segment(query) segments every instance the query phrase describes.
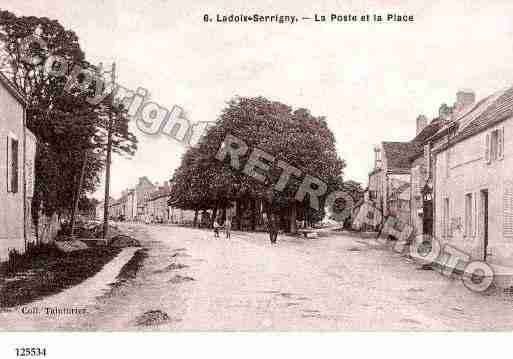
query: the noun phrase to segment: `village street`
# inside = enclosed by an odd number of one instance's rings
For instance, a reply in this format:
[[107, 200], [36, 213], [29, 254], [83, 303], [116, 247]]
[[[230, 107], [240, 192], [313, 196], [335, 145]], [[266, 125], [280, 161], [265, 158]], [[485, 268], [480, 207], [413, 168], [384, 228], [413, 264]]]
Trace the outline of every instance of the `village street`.
[[[470, 292], [458, 280], [451, 280], [433, 271], [420, 270], [405, 258], [379, 247], [372, 240], [360, 239], [338, 234], [322, 238], [306, 240], [280, 235], [277, 246], [270, 245], [265, 234], [235, 232], [231, 240], [214, 239], [212, 232], [175, 226], [126, 225], [121, 226], [139, 238], [148, 249], [148, 257], [134, 280], [124, 283], [98, 299], [90, 298], [90, 289], [71, 288], [59, 295], [66, 295], [68, 306], [87, 307], [87, 314], [46, 318], [42, 315], [35, 316], [23, 315], [20, 308], [0, 314], [3, 329], [35, 329], [140, 330], [146, 328], [137, 325], [137, 318], [146, 312], [154, 310], [167, 313], [169, 319], [157, 327], [147, 329], [172, 330], [398, 330], [512, 329], [513, 325], [512, 299], [504, 295], [483, 295]], [[180, 269], [179, 263], [188, 266]]]

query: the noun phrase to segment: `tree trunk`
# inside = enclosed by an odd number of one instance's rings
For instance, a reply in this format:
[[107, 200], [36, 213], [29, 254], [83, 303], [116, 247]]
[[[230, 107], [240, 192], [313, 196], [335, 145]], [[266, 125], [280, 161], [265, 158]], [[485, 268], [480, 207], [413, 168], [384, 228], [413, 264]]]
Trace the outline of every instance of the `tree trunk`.
[[227, 215], [227, 210], [226, 208], [222, 208], [221, 210], [221, 214], [220, 219], [221, 219], [221, 223], [224, 223], [226, 221]]
[[217, 214], [218, 210], [216, 206], [214, 209], [213, 207], [212, 214], [212, 218], [210, 226], [210, 228], [213, 228], [214, 220], [215, 222], [217, 218]]
[[251, 201], [251, 231], [255, 231], [256, 229], [256, 218], [257, 214], [256, 207], [256, 201], [257, 200], [253, 199]]
[[237, 220], [236, 223], [236, 229], [238, 230], [242, 230], [242, 206], [241, 201], [237, 199], [236, 202], [236, 212], [235, 216]]
[[297, 209], [296, 204], [297, 203], [293, 202], [290, 208], [290, 231], [292, 234], [296, 234], [297, 232], [297, 226], [296, 222], [297, 214]]
[[70, 235], [72, 239], [75, 237], [75, 233], [76, 215], [77, 215], [80, 198], [82, 192], [82, 188], [84, 180], [85, 171], [88, 157], [87, 156], [87, 151], [85, 151], [84, 154], [83, 164], [81, 170], [78, 186], [74, 200], [74, 203], [72, 208], [71, 217], [71, 231]]
[[198, 210], [196, 208], [195, 212], [193, 224], [193, 227], [197, 227], [198, 214]]

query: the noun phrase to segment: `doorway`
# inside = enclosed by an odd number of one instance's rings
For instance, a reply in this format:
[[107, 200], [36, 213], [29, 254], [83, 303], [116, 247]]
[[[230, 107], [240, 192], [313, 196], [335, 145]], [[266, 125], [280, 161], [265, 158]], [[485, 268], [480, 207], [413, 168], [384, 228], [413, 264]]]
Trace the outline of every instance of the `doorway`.
[[486, 261], [487, 259], [488, 237], [488, 191], [489, 190], [485, 189], [480, 191], [481, 203], [481, 216], [480, 221], [482, 224], [483, 252], [483, 260]]
[[431, 198], [425, 198], [423, 202], [423, 234], [429, 235], [432, 236], [433, 228], [433, 203]]

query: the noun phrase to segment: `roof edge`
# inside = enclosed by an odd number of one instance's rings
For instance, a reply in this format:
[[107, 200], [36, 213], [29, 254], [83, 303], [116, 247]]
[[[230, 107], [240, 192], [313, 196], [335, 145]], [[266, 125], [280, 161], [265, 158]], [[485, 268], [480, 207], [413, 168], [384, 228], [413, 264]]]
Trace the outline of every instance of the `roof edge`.
[[16, 99], [26, 108], [28, 104], [28, 100], [26, 98], [18, 88], [1, 72], [0, 73], [0, 81], [6, 88], [11, 95]]

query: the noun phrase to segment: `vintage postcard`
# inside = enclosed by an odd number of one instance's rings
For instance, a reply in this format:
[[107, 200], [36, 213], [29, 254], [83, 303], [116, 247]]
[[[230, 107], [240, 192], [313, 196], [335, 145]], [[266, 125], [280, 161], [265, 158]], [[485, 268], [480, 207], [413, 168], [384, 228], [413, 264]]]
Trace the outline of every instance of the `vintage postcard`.
[[[371, 0], [252, 2], [245, 1], [87, 0], [2, 1], [0, 8], [0, 331], [68, 332], [73, 331], [171, 332], [196, 331], [315, 331], [509, 331], [513, 330], [513, 13], [512, 1], [435, 1]], [[15, 356], [47, 356], [44, 346], [17, 347]]]

